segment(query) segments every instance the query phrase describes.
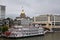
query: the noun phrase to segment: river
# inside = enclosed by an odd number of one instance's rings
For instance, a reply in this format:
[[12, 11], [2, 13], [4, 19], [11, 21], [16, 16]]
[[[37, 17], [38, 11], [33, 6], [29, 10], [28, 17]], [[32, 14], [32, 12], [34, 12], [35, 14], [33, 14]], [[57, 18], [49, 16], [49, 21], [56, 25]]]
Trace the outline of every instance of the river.
[[60, 32], [55, 32], [53, 33], [48, 33], [43, 36], [38, 36], [25, 38], [13, 39], [12, 39], [0, 38], [0, 40], [60, 40]]

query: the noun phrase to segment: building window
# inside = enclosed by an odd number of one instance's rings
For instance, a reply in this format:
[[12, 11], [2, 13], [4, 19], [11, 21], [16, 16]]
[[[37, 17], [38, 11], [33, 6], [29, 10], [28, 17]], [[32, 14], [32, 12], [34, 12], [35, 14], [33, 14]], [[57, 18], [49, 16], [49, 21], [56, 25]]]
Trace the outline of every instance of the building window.
[[[55, 26], [60, 26], [60, 22], [55, 22]], [[52, 22], [52, 25], [54, 25], [54, 22]]]

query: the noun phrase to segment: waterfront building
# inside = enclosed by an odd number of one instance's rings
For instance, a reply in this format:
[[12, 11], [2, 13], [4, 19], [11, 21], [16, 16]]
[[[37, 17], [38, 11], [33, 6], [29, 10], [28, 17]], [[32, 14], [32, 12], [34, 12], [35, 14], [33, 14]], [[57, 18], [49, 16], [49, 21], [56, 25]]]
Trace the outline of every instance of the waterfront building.
[[23, 9], [22, 10], [20, 16], [21, 17], [16, 17], [15, 21], [14, 19], [14, 24], [25, 26], [27, 26], [31, 24], [32, 23], [32, 19], [29, 17], [27, 17]]
[[33, 25], [36, 24], [37, 24], [44, 27], [45, 28], [53, 29], [56, 30], [56, 28], [59, 32], [60, 28], [60, 15], [50, 15], [46, 14], [48, 15], [42, 15], [34, 17], [34, 20]]
[[5, 6], [1, 5], [0, 6], [0, 19], [5, 19]]

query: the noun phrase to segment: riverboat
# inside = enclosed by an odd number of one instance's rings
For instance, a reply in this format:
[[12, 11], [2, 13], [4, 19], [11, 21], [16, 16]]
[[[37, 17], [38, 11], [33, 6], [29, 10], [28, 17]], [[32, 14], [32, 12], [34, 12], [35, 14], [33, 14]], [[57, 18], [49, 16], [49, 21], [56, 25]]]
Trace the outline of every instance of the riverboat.
[[25, 37], [29, 37], [35, 36], [39, 35], [37, 36], [42, 35], [46, 34], [44, 32], [44, 28], [42, 27], [28, 26], [24, 27], [25, 26], [21, 26], [15, 25], [14, 27], [9, 29], [9, 32], [11, 32], [10, 35], [6, 36], [8, 35], [6, 33], [5, 37], [12, 38], [16, 38]]

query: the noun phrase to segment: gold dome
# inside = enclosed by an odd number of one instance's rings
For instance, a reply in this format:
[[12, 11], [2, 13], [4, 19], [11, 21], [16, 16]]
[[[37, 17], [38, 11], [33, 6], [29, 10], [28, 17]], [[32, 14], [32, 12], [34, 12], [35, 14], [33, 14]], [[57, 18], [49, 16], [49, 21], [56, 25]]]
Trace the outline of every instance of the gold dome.
[[24, 10], [22, 10], [21, 14], [25, 14]]
[[22, 11], [20, 15], [21, 18], [25, 18], [26, 16], [24, 10], [22, 8]]

